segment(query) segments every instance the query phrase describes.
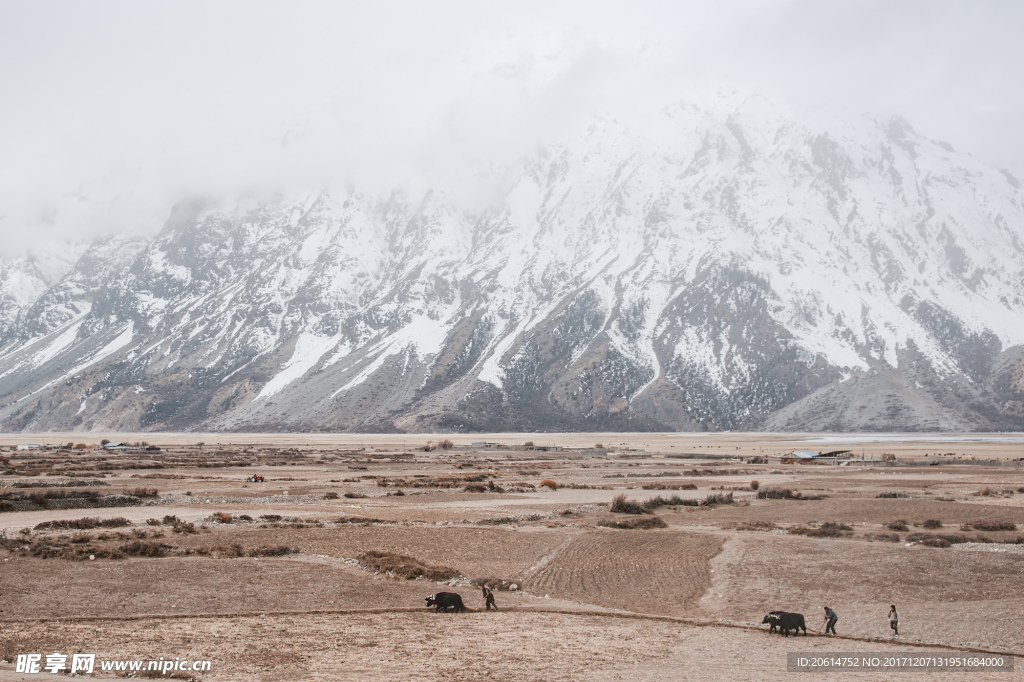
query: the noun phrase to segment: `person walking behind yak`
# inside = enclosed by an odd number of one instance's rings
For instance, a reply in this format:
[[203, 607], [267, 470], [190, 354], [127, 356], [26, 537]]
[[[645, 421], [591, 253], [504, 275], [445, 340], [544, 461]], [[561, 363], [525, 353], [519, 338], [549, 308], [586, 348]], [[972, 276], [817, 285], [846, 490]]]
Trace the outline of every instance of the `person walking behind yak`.
[[489, 589], [486, 584], [481, 584], [482, 596], [481, 601], [485, 601], [487, 611], [491, 610], [492, 607], [497, 610], [492, 590]]
[[895, 636], [899, 636], [898, 630], [898, 626], [899, 618], [897, 610], [895, 605], [893, 604], [890, 609], [888, 614], [888, 618], [890, 626]]
[[824, 606], [824, 619], [822, 623], [826, 625], [825, 634], [832, 633], [833, 635], [837, 634], [835, 630], [835, 624], [838, 620], [838, 616], [834, 610], [827, 606]]

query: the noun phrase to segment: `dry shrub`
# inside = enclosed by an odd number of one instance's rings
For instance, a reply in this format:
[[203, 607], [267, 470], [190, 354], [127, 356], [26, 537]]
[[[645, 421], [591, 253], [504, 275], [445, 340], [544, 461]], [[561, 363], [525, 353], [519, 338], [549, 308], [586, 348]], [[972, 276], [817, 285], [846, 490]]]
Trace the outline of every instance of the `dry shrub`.
[[931, 547], [940, 548], [947, 548], [951, 546], [951, 542], [945, 538], [937, 537], [932, 537], [930, 538], [926, 538], [920, 541], [920, 544]]
[[170, 545], [161, 543], [136, 540], [120, 546], [119, 551], [128, 556], [133, 556], [149, 558], [159, 558], [167, 555], [167, 550], [172, 549]]
[[821, 494], [813, 495], [806, 495], [788, 488], [774, 487], [760, 488], [757, 495], [758, 499], [773, 499], [802, 500], [811, 501], [824, 499], [827, 497]]
[[459, 572], [452, 568], [427, 564], [408, 556], [380, 551], [369, 551], [359, 556], [358, 561], [360, 566], [370, 570], [409, 580], [418, 579], [437, 581], [446, 581], [459, 576]]
[[774, 522], [768, 521], [747, 521], [738, 523], [733, 526], [735, 530], [769, 532], [778, 528], [778, 527]]
[[985, 531], [1013, 531], [1017, 529], [1016, 524], [1005, 521], [978, 521], [973, 523], [973, 527], [978, 530]]
[[825, 522], [816, 528], [808, 526], [800, 526], [792, 527], [787, 531], [791, 534], [796, 534], [810, 537], [825, 538], [846, 537], [852, 535], [853, 528], [847, 524], [832, 522]]
[[339, 499], [339, 495], [335, 492], [329, 492], [324, 495], [324, 499], [327, 500], [334, 500]]
[[261, 521], [273, 523], [274, 522], [280, 522], [284, 518], [280, 515], [274, 514], [270, 514], [266, 515], [261, 515], [259, 518]]
[[665, 528], [667, 525], [664, 520], [657, 516], [642, 516], [640, 517], [630, 518], [619, 521], [617, 520], [602, 520], [598, 522], [597, 526], [620, 529], [644, 529]]
[[911, 496], [909, 494], [902, 492], [881, 492], [876, 495], [876, 498], [881, 499], [909, 498]]
[[362, 499], [367, 497], [366, 495], [358, 492], [347, 492], [343, 494], [345, 498], [354, 499]]
[[548, 479], [544, 479], [539, 485], [539, 487], [547, 487], [552, 490], [558, 490], [558, 485], [554, 480]]
[[866, 536], [869, 541], [898, 542], [900, 542], [900, 537], [898, 533], [879, 533]]
[[[971, 541], [971, 539], [959, 534], [939, 535], [917, 532], [909, 534], [906, 538], [906, 542], [915, 542], [927, 546], [941, 548], [947, 548], [954, 544]], [[983, 540], [974, 540], [977, 541], [985, 541]]]
[[527, 447], [534, 447], [534, 442], [532, 441], [527, 441], [523, 444]]
[[396, 523], [392, 521], [375, 518], [371, 518], [356, 516], [345, 516], [337, 519], [334, 523], [343, 524], [351, 524], [366, 525], [379, 523], [384, 524]]
[[638, 502], [628, 499], [624, 493], [621, 493], [614, 497], [610, 506], [610, 511], [614, 513], [633, 514], [639, 515], [653, 513], [646, 509]]
[[942, 527], [943, 525], [941, 521], [936, 519], [928, 519], [923, 522], [922, 526], [926, 529], [937, 529]]
[[445, 439], [440, 441], [437, 445], [438, 448], [444, 451], [447, 451], [454, 447], [454, 443], [449, 439]]
[[193, 523], [189, 522], [183, 522], [183, 521], [174, 524], [172, 528], [173, 532], [181, 534], [198, 534], [198, 531]]
[[48, 521], [37, 524], [33, 530], [88, 530], [101, 527], [106, 528], [113, 528], [131, 526], [131, 522], [122, 517], [109, 519], [89, 518], [83, 518], [72, 520], [60, 520]]
[[732, 492], [725, 493], [714, 493], [710, 494], [701, 502], [701, 506], [709, 506], [717, 504], [734, 504], [734, 497]]
[[125, 490], [124, 494], [129, 496], [143, 498], [154, 498], [159, 497], [159, 491], [154, 488], [146, 488], [140, 487], [129, 490]]
[[794, 493], [791, 489], [778, 487], [769, 487], [758, 490], [757, 499], [800, 499], [800, 493], [798, 492]]
[[228, 546], [219, 545], [211, 551], [222, 558], [240, 558], [246, 556], [246, 550], [240, 545], [234, 543]]
[[28, 554], [35, 557], [44, 559], [55, 558], [73, 561], [85, 561], [93, 557], [97, 559], [123, 559], [125, 555], [117, 549], [112, 548], [98, 547], [88, 544], [81, 544], [74, 546], [65, 541], [59, 542], [44, 540], [37, 540], [25, 546]]
[[277, 546], [260, 546], [249, 551], [249, 557], [271, 557], [282, 556], [294, 553], [299, 553], [299, 547]]
[[234, 523], [234, 519], [232, 515], [228, 513], [224, 512], [216, 512], [210, 516], [213, 521], [225, 524], [229, 524]]
[[[668, 484], [657, 482], [643, 484], [640, 488], [647, 490], [693, 490], [697, 489], [697, 485], [692, 483]], [[575, 483], [570, 487], [576, 487]]]
[[994, 494], [989, 486], [985, 486], [983, 489], [973, 494], [975, 495], [980, 496], [991, 496]]
[[908, 523], [904, 520], [895, 520], [885, 525], [889, 530], [905, 532], [909, 529]]
[[659, 495], [642, 502], [642, 508], [649, 511], [659, 507], [666, 506], [699, 506], [699, 501], [695, 499], [685, 499], [675, 495], [666, 498]]
[[161, 521], [155, 518], [151, 518], [146, 521], [147, 526], [148, 525], [153, 526], [159, 526], [161, 525]]
[[756, 491], [759, 489], [760, 485], [759, 481], [755, 479], [750, 482], [750, 488], [752, 491]]
[[505, 493], [506, 489], [496, 484], [492, 481], [488, 481], [486, 486], [479, 484], [472, 484], [468, 485], [464, 488], [464, 492], [485, 493], [485, 492], [496, 493]]

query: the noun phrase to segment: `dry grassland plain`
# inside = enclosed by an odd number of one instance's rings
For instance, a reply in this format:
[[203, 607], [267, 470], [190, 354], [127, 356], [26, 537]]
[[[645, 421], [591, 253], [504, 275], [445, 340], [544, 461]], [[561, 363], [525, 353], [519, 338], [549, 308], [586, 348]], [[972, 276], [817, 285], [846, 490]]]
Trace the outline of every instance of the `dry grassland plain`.
[[[99, 448], [99, 437], [79, 434], [0, 435], [0, 660], [0, 680], [47, 678], [15, 672], [18, 654], [95, 653], [98, 661], [174, 659], [211, 661], [211, 670], [177, 677], [207, 680], [382, 679], [638, 679], [763, 680], [786, 676], [786, 652], [929, 654], [944, 651], [1024, 655], [1024, 438], [1018, 435], [638, 434], [110, 434], [115, 443], [149, 442], [158, 449]], [[772, 609], [806, 614], [810, 634], [793, 639], [769, 633], [761, 618]], [[464, 613], [435, 613], [423, 599], [439, 591], [458, 592], [469, 609]], [[1016, 658], [1015, 672], [932, 673], [942, 679], [1024, 679], [1024, 659]], [[837, 461], [798, 464], [782, 456], [796, 450], [843, 453]], [[825, 604], [839, 612], [838, 638], [817, 634]], [[831, 679], [892, 679], [893, 673], [860, 671], [824, 675]], [[492, 585], [499, 611], [483, 611], [479, 583]], [[894, 602], [901, 615], [899, 638], [892, 636], [886, 614]], [[621, 494], [628, 512], [612, 512], [612, 500]], [[91, 680], [117, 677], [98, 668]], [[47, 445], [46, 449], [17, 450], [24, 443]]]

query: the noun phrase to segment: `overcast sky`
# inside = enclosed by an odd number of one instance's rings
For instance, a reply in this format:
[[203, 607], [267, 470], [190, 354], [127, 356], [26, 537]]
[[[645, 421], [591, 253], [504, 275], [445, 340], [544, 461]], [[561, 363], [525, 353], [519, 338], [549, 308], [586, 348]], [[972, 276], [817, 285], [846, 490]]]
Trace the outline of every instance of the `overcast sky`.
[[772, 0], [724, 2], [425, 2], [181, 2], [0, 1], [0, 252], [16, 256], [41, 238], [155, 230], [173, 203], [188, 194], [318, 185], [348, 181], [379, 187], [491, 157], [502, 162], [604, 107], [628, 99], [639, 111], [719, 83], [760, 92], [796, 111], [831, 109], [904, 116], [922, 133], [1024, 175], [1024, 78], [1024, 1]]

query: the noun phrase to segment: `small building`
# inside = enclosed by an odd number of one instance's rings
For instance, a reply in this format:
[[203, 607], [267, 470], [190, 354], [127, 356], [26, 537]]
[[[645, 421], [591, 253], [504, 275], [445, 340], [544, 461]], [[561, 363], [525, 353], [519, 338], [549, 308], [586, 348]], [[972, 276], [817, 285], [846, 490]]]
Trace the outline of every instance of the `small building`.
[[39, 444], [18, 444], [15, 449], [21, 451], [26, 450], [31, 450], [42, 449], [43, 446]]

